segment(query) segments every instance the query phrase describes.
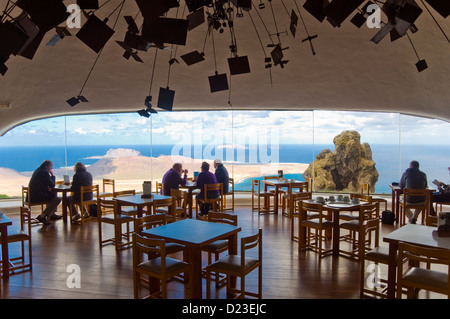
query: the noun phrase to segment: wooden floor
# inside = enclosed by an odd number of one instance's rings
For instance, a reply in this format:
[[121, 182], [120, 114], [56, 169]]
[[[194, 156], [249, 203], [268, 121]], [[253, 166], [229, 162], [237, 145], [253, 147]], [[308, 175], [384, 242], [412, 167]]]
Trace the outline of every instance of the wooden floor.
[[[33, 271], [13, 274], [2, 286], [1, 298], [66, 299], [124, 299], [133, 298], [132, 262], [132, 249], [116, 252], [112, 244], [99, 249], [97, 221], [90, 221], [83, 225], [64, 224], [62, 220], [54, 221], [48, 226], [37, 225], [32, 227]], [[297, 242], [290, 241], [290, 219], [281, 215], [259, 215], [251, 212], [251, 207], [241, 206], [234, 210], [242, 230], [239, 236], [247, 236], [257, 232], [258, 228], [263, 228], [263, 299], [302, 299], [306, 298], [321, 299], [359, 299], [359, 262], [343, 257], [327, 257], [319, 259], [315, 252], [298, 252]], [[69, 288], [67, 282], [71, 278], [70, 265], [78, 265], [80, 269], [81, 288]], [[184, 298], [183, 284], [173, 280], [169, 285], [169, 298]], [[248, 276], [246, 283], [250, 290], [256, 287], [256, 271]], [[395, 226], [381, 225], [382, 236], [394, 230]], [[18, 215], [12, 215], [8, 209], [8, 215], [13, 221], [13, 228], [18, 224]], [[214, 298], [225, 298], [225, 288], [215, 293]], [[12, 246], [9, 255], [16, 255], [18, 247]], [[105, 228], [106, 236], [112, 235], [112, 227]], [[205, 293], [205, 279], [202, 284]], [[431, 298], [427, 294], [420, 297]], [[205, 254], [202, 262], [206, 262]], [[380, 244], [385, 245], [381, 240]]]

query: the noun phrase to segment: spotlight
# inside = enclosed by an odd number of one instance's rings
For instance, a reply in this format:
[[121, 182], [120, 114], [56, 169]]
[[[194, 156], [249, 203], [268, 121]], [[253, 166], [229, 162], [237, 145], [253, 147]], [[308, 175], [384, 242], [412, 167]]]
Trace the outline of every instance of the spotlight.
[[89, 101], [83, 96], [79, 95], [80, 96], [69, 98], [66, 102], [72, 107], [73, 107], [81, 102], [83, 102], [85, 103]]

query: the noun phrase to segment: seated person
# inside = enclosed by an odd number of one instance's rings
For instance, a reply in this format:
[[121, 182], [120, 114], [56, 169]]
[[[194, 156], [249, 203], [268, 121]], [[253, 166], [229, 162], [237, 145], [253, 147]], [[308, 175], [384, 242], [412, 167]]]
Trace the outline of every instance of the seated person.
[[[209, 171], [210, 167], [210, 164], [204, 161], [201, 166], [201, 171], [197, 178], [197, 186], [201, 191], [196, 196], [197, 199], [204, 200], [204, 185], [209, 184], [216, 184], [218, 183], [215, 175]], [[221, 193], [217, 190], [215, 191], [209, 191], [206, 198], [210, 199], [219, 198]], [[209, 209], [209, 205], [205, 205], [201, 207], [201, 215], [206, 215]]]
[[[162, 181], [163, 185], [163, 195], [167, 196], [171, 196], [171, 189], [179, 189], [179, 185], [185, 186], [187, 181], [187, 175], [188, 171], [187, 169], [183, 170], [182, 168], [182, 164], [180, 163], [174, 163], [172, 168], [167, 171], [163, 177]], [[182, 179], [181, 174], [185, 173], [183, 178]]]
[[[52, 171], [53, 163], [49, 160], [44, 160], [41, 164], [33, 173], [31, 178], [29, 182], [29, 194], [31, 203], [42, 202], [48, 202], [44, 211], [36, 218], [45, 225], [51, 224], [47, 219], [58, 219], [62, 217], [55, 214], [57, 207], [62, 200], [56, 196], [56, 192], [54, 191], [55, 183], [55, 177]], [[28, 197], [26, 200], [28, 201]]]
[[[432, 183], [438, 186], [438, 192], [433, 193], [433, 202], [438, 203], [449, 203], [450, 201], [450, 184], [446, 184], [438, 181], [434, 179]], [[436, 214], [433, 207], [433, 210], [432, 215]], [[448, 167], [449, 175], [450, 173], [450, 167]]]
[[[76, 208], [75, 203], [79, 203], [81, 200], [81, 186], [92, 186], [93, 179], [91, 174], [87, 171], [85, 166], [82, 162], [77, 162], [74, 166], [74, 173], [73, 178], [72, 185], [70, 190], [75, 193], [67, 198], [69, 205], [71, 205], [72, 213], [72, 220], [75, 221], [81, 218], [80, 214], [78, 213]], [[94, 197], [91, 191], [90, 193], [85, 193], [83, 200], [90, 200]], [[89, 217], [89, 214], [86, 212], [83, 213], [85, 218]]]
[[215, 175], [218, 183], [222, 183], [223, 185], [223, 194], [227, 194], [229, 189], [229, 174], [227, 170], [220, 159], [215, 159], [214, 161]]
[[[407, 188], [410, 189], [426, 189], [428, 186], [427, 177], [424, 172], [420, 171], [419, 166], [420, 166], [418, 161], [414, 160], [410, 162], [410, 166], [403, 174], [400, 181], [399, 185], [401, 189]], [[415, 224], [419, 215], [421, 211], [420, 209], [415, 209], [414, 215], [409, 208], [405, 212], [408, 218], [410, 223]], [[414, 197], [410, 196], [410, 198], [406, 198], [407, 203], [414, 203], [419, 205], [424, 203], [425, 198], [419, 197]]]

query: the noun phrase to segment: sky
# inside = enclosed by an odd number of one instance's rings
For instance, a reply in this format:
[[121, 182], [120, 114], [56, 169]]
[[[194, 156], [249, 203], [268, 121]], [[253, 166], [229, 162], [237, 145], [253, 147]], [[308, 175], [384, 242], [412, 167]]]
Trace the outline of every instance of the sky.
[[152, 115], [150, 119], [139, 116], [136, 112], [130, 113], [72, 116], [63, 116], [30, 122], [17, 127], [0, 137], [0, 146], [61, 145], [93, 145], [180, 144], [211, 144], [228, 146], [234, 143], [235, 147], [251, 144], [332, 144], [335, 136], [346, 130], [357, 130], [361, 135], [361, 141], [373, 144], [431, 144], [450, 145], [450, 142], [442, 132], [450, 132], [450, 123], [445, 121], [388, 113], [329, 111], [211, 111], [209, 112], [161, 112]]

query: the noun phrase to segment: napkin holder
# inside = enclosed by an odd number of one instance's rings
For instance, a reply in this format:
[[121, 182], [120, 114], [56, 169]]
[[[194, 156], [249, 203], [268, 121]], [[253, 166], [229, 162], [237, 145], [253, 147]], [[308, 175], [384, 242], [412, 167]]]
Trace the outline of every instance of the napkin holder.
[[440, 212], [438, 215], [438, 227], [436, 232], [439, 237], [450, 237], [450, 213], [446, 212]]
[[440, 225], [436, 231], [433, 231], [440, 237], [450, 237], [450, 225]]
[[141, 198], [153, 198], [152, 192], [151, 194], [152, 188], [151, 181], [144, 181], [143, 186], [143, 195], [141, 195]]

